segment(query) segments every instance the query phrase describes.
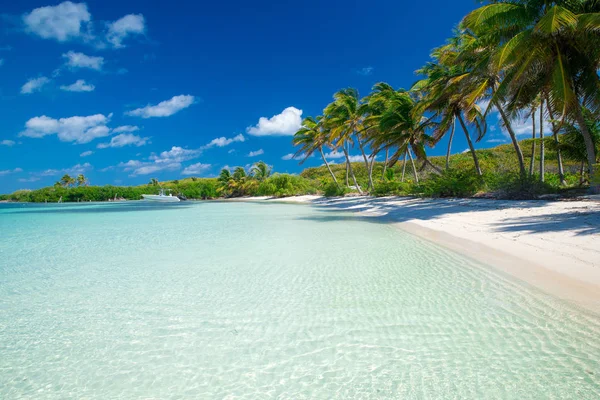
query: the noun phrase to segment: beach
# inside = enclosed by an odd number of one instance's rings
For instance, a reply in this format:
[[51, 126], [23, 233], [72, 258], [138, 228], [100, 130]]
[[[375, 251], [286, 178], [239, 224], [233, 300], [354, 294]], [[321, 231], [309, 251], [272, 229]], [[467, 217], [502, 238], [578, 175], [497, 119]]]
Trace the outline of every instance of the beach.
[[319, 207], [348, 211], [383, 222], [393, 224], [399, 228], [494, 267], [560, 298], [573, 302], [600, 314], [600, 201], [513, 201], [482, 199], [429, 199], [394, 197], [364, 197], [326, 198], [318, 196], [298, 196], [282, 199], [272, 199], [265, 197], [252, 198], [253, 201], [276, 201], [309, 203]]

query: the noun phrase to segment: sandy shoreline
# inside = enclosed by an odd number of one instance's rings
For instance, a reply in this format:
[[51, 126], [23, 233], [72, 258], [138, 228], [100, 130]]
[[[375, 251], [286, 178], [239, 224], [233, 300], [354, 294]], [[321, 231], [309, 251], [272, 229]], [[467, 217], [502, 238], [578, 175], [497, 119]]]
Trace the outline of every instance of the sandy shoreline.
[[600, 314], [600, 202], [594, 201], [510, 201], [475, 199], [427, 199], [388, 197], [383, 198], [357, 197], [327, 199], [319, 196], [298, 196], [284, 199], [258, 198], [240, 199], [236, 201], [256, 201], [309, 203], [319, 207], [356, 212], [363, 216], [381, 219], [411, 233], [494, 267], [560, 298], [573, 302]]

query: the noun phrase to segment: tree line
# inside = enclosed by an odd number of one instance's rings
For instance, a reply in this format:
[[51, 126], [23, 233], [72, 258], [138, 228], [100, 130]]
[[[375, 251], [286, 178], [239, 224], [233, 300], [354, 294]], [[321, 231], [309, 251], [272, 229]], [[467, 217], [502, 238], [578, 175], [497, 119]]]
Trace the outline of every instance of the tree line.
[[[360, 194], [364, 191], [357, 182], [350, 156], [350, 148], [358, 149], [368, 173], [367, 192], [374, 191], [373, 169], [376, 157], [385, 152], [384, 177], [386, 168], [394, 165], [401, 159], [410, 161], [415, 181], [420, 181], [415, 159], [435, 174], [444, 175], [444, 170], [430, 162], [425, 149], [435, 146], [444, 138], [448, 139], [445, 163], [445, 171], [449, 170], [452, 142], [458, 125], [465, 136], [473, 162], [473, 173], [482, 179], [484, 175], [474, 144], [487, 134], [487, 118], [492, 110], [499, 113], [502, 125], [510, 138], [518, 163], [519, 180], [526, 181], [534, 176], [536, 143], [539, 143], [539, 181], [545, 180], [544, 157], [546, 144], [556, 152], [560, 185], [566, 185], [563, 157], [582, 162], [582, 180], [588, 180], [597, 191], [600, 185], [597, 157], [600, 138], [598, 123], [600, 108], [600, 82], [598, 74], [600, 59], [600, 2], [594, 0], [564, 1], [515, 0], [511, 1], [492, 1], [465, 16], [448, 42], [432, 51], [431, 61], [416, 71], [420, 78], [410, 89], [396, 89], [385, 83], [377, 83], [370, 94], [361, 99], [356, 89], [348, 88], [335, 92], [333, 101], [325, 107], [321, 116], [305, 118], [293, 139], [301, 163], [316, 152], [320, 155], [336, 186], [341, 187], [326, 158], [324, 149], [342, 152], [346, 162], [345, 186], [350, 187], [349, 179]], [[516, 119], [531, 116], [533, 137], [531, 156], [528, 166], [513, 126]], [[544, 131], [545, 121], [550, 121], [550, 142]]]

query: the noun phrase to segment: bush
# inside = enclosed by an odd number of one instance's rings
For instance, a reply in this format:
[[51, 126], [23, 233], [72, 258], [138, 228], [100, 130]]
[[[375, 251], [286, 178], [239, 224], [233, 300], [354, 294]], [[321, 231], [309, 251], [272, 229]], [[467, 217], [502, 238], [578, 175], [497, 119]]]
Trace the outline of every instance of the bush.
[[476, 174], [474, 170], [464, 170], [450, 169], [443, 171], [440, 175], [434, 174], [430, 175], [429, 179], [421, 181], [412, 187], [412, 193], [429, 197], [469, 197], [484, 189], [484, 180]]
[[343, 196], [349, 192], [349, 189], [345, 187], [339, 187], [334, 183], [336, 182], [330, 182], [325, 186], [324, 191], [324, 195], [327, 197], [338, 197]]

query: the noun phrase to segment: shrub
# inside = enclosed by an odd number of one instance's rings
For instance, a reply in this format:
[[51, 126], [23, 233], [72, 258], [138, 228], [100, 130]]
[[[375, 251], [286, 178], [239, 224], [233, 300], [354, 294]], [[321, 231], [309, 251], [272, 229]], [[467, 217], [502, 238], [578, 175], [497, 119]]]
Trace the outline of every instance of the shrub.
[[415, 184], [412, 189], [413, 194], [417, 194], [429, 197], [469, 197], [484, 189], [483, 179], [476, 174], [474, 170], [464, 170], [450, 169], [443, 171], [440, 175], [433, 174], [426, 180], [422, 180], [419, 184]]
[[325, 186], [324, 191], [324, 195], [327, 197], [336, 197], [343, 196], [349, 192], [349, 189], [343, 186], [339, 187], [334, 182], [330, 182]]

